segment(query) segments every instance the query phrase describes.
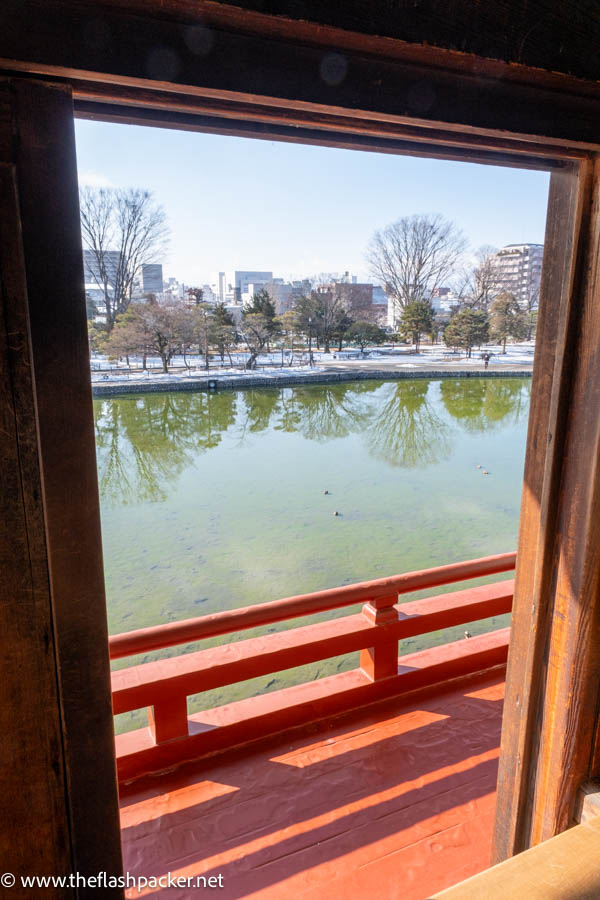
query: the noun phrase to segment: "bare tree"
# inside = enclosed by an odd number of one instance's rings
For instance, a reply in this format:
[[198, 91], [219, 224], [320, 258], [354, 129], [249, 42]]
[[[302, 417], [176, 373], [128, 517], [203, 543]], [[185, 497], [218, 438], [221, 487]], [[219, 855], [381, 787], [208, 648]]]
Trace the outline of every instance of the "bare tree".
[[110, 358], [120, 359], [124, 356], [129, 367], [131, 354], [144, 353], [144, 370], [145, 368], [145, 357], [147, 349], [147, 344], [143, 320], [131, 310], [120, 316], [111, 333], [104, 332], [105, 339], [103, 343], [102, 348]]
[[488, 312], [492, 301], [499, 291], [498, 272], [494, 262], [494, 257], [497, 251], [493, 246], [484, 245], [475, 252], [472, 267], [464, 272], [458, 292], [461, 307], [479, 309]]
[[441, 287], [454, 273], [467, 244], [464, 235], [454, 223], [437, 214], [419, 214], [401, 218], [375, 233], [370, 242], [367, 252], [367, 259], [374, 276], [385, 288], [394, 305], [394, 314], [397, 318], [405, 306], [412, 302], [428, 299], [435, 288]]
[[331, 341], [335, 337], [340, 325], [347, 317], [341, 298], [334, 291], [322, 289], [311, 294], [315, 300], [316, 316], [316, 333], [318, 337], [322, 338], [324, 346], [324, 352], [329, 353]]
[[87, 187], [80, 190], [80, 207], [82, 236], [85, 247], [92, 252], [93, 264], [88, 267], [89, 273], [101, 291], [106, 308], [106, 330], [111, 331], [118, 315], [126, 312], [130, 302], [134, 281], [144, 263], [154, 262], [164, 254], [169, 236], [165, 213], [161, 206], [155, 203], [152, 194], [148, 191], [136, 189], [96, 189]]
[[537, 314], [539, 302], [539, 287], [535, 288], [531, 288], [527, 291], [522, 303], [522, 308], [524, 312], [526, 324], [526, 340], [530, 340], [536, 331], [537, 321]]
[[335, 283], [340, 280], [341, 276], [337, 273], [333, 272], [320, 272], [309, 277], [308, 280], [313, 290], [324, 289], [328, 289]]
[[210, 346], [214, 338], [214, 311], [210, 304], [202, 302], [193, 308], [191, 328], [200, 352], [204, 357], [204, 365], [207, 372], [210, 366]]

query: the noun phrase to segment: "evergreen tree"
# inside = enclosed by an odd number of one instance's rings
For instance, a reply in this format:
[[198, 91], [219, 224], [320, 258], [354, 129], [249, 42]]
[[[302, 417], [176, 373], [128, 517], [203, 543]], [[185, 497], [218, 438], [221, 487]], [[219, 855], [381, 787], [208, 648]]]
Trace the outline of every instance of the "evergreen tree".
[[432, 333], [434, 325], [434, 311], [430, 300], [414, 300], [402, 308], [400, 320], [400, 326], [401, 330], [405, 335], [409, 335], [415, 346], [416, 352], [419, 352], [419, 348], [420, 338], [422, 333]]
[[269, 339], [272, 334], [273, 323], [265, 316], [260, 313], [247, 313], [243, 316], [240, 330], [242, 339], [246, 345], [249, 352], [249, 357], [244, 368], [251, 370], [256, 368], [257, 359], [259, 355], [268, 344]]
[[[247, 318], [251, 317], [255, 323], [259, 320], [254, 317], [259, 317], [262, 323], [261, 331], [266, 329], [267, 338], [266, 343], [266, 349], [268, 353], [270, 349], [270, 340], [277, 334], [279, 327], [276, 315], [276, 310], [274, 302], [267, 290], [263, 288], [255, 293], [250, 304], [244, 307], [242, 317], [244, 325]], [[249, 331], [253, 333], [254, 327], [244, 328], [244, 335]]]
[[319, 325], [320, 319], [320, 306], [318, 300], [318, 294], [315, 292], [311, 292], [310, 296], [302, 295], [296, 301], [294, 309], [297, 316], [298, 330], [306, 336], [318, 339], [320, 335]]
[[233, 316], [227, 309], [222, 301], [214, 306], [214, 320], [217, 325], [221, 326], [234, 326], [235, 324]]
[[506, 292], [497, 296], [490, 306], [490, 335], [493, 340], [502, 344], [502, 353], [506, 354], [506, 344], [509, 337], [518, 340], [523, 340], [527, 337], [528, 329], [527, 315], [522, 311], [516, 298], [513, 294]]
[[487, 342], [489, 335], [489, 322], [487, 314], [481, 310], [465, 308], [457, 312], [451, 319], [444, 331], [444, 342], [449, 346], [465, 349], [470, 359], [473, 347]]
[[345, 331], [345, 337], [349, 342], [358, 344], [363, 352], [366, 345], [371, 344], [377, 345], [383, 343], [386, 337], [385, 333], [378, 325], [365, 321], [356, 321]]
[[274, 302], [267, 290], [263, 288], [255, 293], [252, 298], [251, 303], [244, 307], [244, 316], [257, 314], [262, 315], [266, 322], [273, 323], [276, 317], [276, 311]]
[[354, 320], [350, 314], [343, 309], [332, 333], [332, 338], [338, 341], [338, 351], [342, 351], [343, 342], [346, 336], [348, 329], [354, 324]]

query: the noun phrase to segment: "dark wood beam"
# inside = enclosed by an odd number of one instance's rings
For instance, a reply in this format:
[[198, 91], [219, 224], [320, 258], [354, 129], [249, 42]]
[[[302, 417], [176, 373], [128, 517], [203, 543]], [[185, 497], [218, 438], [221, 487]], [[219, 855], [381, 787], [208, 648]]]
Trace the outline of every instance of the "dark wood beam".
[[[209, 116], [171, 111], [166, 107], [154, 108], [116, 104], [104, 104], [81, 100], [75, 104], [76, 117], [90, 120], [126, 124], [133, 124], [189, 131], [355, 150], [494, 165], [552, 171], [568, 164], [568, 158], [547, 147], [540, 156], [528, 151], [535, 145], [519, 144], [519, 149], [492, 149], [493, 141], [487, 139], [483, 142], [489, 146], [478, 146], [478, 141], [461, 140], [454, 134], [450, 140], [428, 141], [422, 135], [418, 141], [379, 136], [377, 125], [372, 123], [367, 133], [344, 130], [339, 131], [330, 126], [320, 128], [282, 125], [267, 121], [245, 121], [229, 117]], [[587, 156], [583, 151], [571, 151], [571, 157]]]
[[600, 85], [569, 77], [402, 42], [257, 15], [206, 0], [96, 2], [58, 0], [50, 6], [42, 0], [5, 0], [0, 16], [0, 64], [5, 70], [99, 83], [112, 88], [105, 102], [119, 102], [121, 89], [142, 88], [246, 103], [259, 101], [267, 106], [296, 108], [309, 104], [311, 111], [387, 120], [423, 127], [437, 127], [501, 136], [500, 131], [525, 139], [555, 141], [563, 146], [600, 147]]
[[[27, 298], [15, 172], [5, 153], [6, 128], [0, 127], [0, 209], [0, 406], [0, 486], [4, 504], [0, 518], [1, 576], [0, 628], [2, 635], [0, 666], [3, 700], [0, 706], [0, 727], [4, 763], [0, 770], [0, 788], [3, 799], [0, 815], [0, 850], [5, 871], [18, 877], [23, 874], [67, 874], [72, 868], [56, 664], [43, 510], [36, 420], [33, 411], [35, 402], [27, 310]], [[2, 122], [10, 121], [8, 85], [0, 82], [0, 106]], [[48, 889], [49, 898], [75, 897], [73, 891]], [[16, 887], [15, 896], [24, 897], [24, 892]]]
[[[3, 421], [16, 423], [18, 443], [2, 461], [13, 494], [5, 497], [2, 523], [11, 570], [18, 567], [2, 603], [3, 646], [2, 677], [8, 700], [2, 704], [4, 740], [17, 741], [15, 756], [7, 756], [5, 797], [15, 799], [6, 812], [16, 824], [2, 833], [24, 843], [21, 853], [15, 855], [15, 875], [122, 874], [107, 633], [79, 212], [72, 102], [69, 88], [24, 81], [0, 81], [0, 90], [7, 101], [0, 122], [0, 171], [3, 175], [0, 256], [8, 345], [1, 359], [12, 365], [12, 389], [1, 393]], [[52, 896], [96, 897], [98, 890], [81, 886]], [[36, 768], [41, 753], [48, 757], [42, 777]], [[105, 889], [102, 896], [122, 897], [122, 890]], [[31, 754], [31, 774], [23, 765]], [[11, 854], [7, 851], [4, 857], [8, 871]]]
[[[433, 47], [444, 48], [484, 57], [572, 74], [585, 78], [600, 80], [600, 22], [596, 0], [531, 0], [527, 3], [495, 0], [475, 4], [470, 0], [422, 0], [417, 4], [403, 0], [372, 0], [366, 5], [363, 0], [346, 0], [342, 3], [325, 3], [321, 0], [235, 0], [235, 7], [241, 8], [248, 16], [268, 16], [294, 20], [300, 24], [317, 23], [325, 30], [336, 27], [377, 38], [384, 36], [418, 46], [425, 43]], [[181, 6], [181, 0], [167, 0], [172, 7]], [[229, 5], [226, 1], [212, 5], [224, 7]]]
[[600, 321], [600, 169], [596, 159], [552, 175], [551, 182], [532, 399], [527, 450], [499, 776], [494, 857], [497, 862], [550, 837], [571, 825], [578, 788], [588, 777], [598, 774], [595, 753], [600, 695], [600, 473], [597, 466], [600, 458]]
[[120, 86], [117, 99], [112, 86], [82, 79], [69, 79], [67, 83], [73, 91], [76, 113], [84, 117], [107, 114], [135, 116], [161, 112], [196, 117], [200, 125], [205, 118], [208, 124], [221, 123], [221, 127], [229, 127], [232, 121], [238, 121], [247, 129], [253, 125], [286, 127], [291, 131], [300, 128], [317, 129], [324, 132], [356, 135], [361, 137], [407, 141], [430, 146], [443, 146], [455, 149], [468, 147], [476, 150], [520, 154], [552, 160], [585, 158], [590, 152], [573, 144], [561, 146], [554, 142], [516, 139], [505, 134], [483, 135], [442, 127], [425, 127], [370, 114], [357, 116], [342, 110], [335, 113], [324, 112], [313, 105], [300, 104], [274, 106], [256, 99], [247, 102], [211, 96], [197, 96], [173, 90], [162, 91], [145, 88]]

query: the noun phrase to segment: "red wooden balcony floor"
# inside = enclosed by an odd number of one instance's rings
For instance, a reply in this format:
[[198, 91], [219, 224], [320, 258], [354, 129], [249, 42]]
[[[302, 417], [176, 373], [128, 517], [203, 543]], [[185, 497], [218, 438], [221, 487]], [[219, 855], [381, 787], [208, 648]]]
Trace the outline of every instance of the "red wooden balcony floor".
[[[379, 897], [383, 900], [423, 900], [438, 891], [485, 868], [489, 863], [505, 672], [500, 668], [401, 698], [384, 701], [335, 719], [329, 724], [320, 723], [188, 765], [170, 774], [145, 778], [122, 789], [121, 810], [125, 870], [137, 875], [222, 875], [224, 888], [215, 890], [225, 900], [248, 897], [270, 900]], [[145, 896], [196, 897], [205, 892], [191, 888], [149, 889]]]

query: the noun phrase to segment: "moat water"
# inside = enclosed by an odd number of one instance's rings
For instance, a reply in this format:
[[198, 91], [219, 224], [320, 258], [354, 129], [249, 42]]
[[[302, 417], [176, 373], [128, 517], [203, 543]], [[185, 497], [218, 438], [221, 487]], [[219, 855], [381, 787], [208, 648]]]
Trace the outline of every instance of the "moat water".
[[[531, 379], [504, 377], [356, 382], [236, 391], [128, 395], [94, 399], [104, 554], [110, 633], [115, 633], [445, 563], [513, 550], [516, 544]], [[189, 706], [194, 710], [351, 668], [357, 663], [354, 654], [194, 697]], [[405, 641], [400, 649], [406, 652], [461, 637], [466, 627], [473, 633], [504, 625], [506, 617]], [[143, 659], [180, 653], [233, 639], [229, 636], [146, 655]], [[315, 616], [236, 635], [240, 639], [317, 620]], [[143, 712], [119, 717], [118, 730], [142, 725]], [[138, 657], [116, 665], [141, 661]]]

